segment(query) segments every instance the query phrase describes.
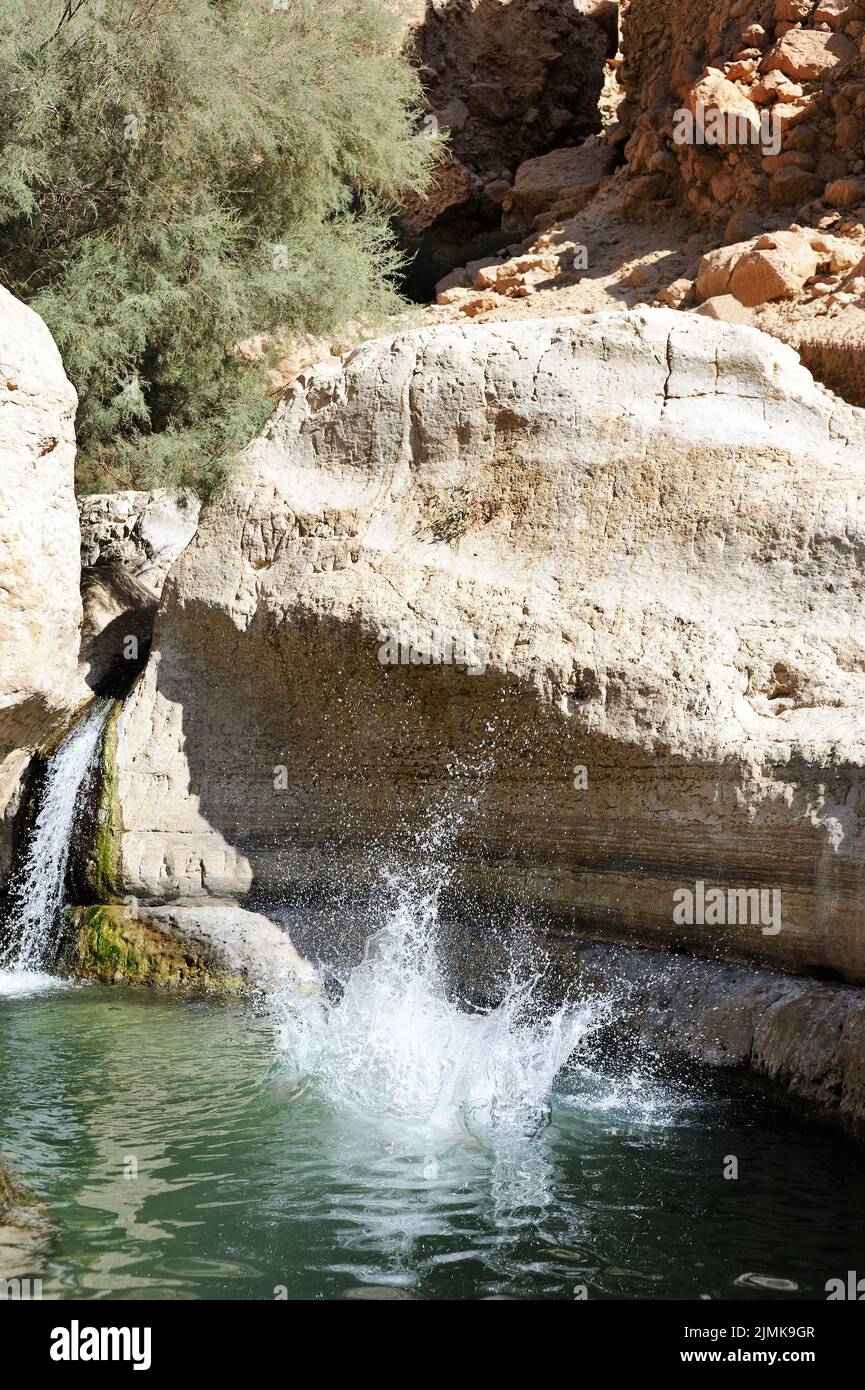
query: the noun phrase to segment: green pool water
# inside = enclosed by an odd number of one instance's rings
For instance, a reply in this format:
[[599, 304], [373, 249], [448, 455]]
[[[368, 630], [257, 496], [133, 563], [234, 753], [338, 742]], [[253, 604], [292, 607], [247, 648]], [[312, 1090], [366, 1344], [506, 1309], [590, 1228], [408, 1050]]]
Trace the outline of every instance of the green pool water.
[[[661, 1084], [638, 1071], [613, 1078], [576, 1067], [558, 1079], [549, 1126], [535, 1138], [434, 1135], [405, 1123], [341, 1108], [288, 1072], [278, 1030], [264, 1014], [242, 1004], [81, 985], [0, 997], [0, 1150], [50, 1208], [59, 1234], [42, 1276], [45, 1297], [109, 1299], [575, 1298], [658, 1299], [825, 1298], [826, 1280], [865, 1267], [865, 1171], [855, 1148], [758, 1098], [704, 1083]], [[738, 1161], [738, 1180], [724, 1179], [731, 1155]]]

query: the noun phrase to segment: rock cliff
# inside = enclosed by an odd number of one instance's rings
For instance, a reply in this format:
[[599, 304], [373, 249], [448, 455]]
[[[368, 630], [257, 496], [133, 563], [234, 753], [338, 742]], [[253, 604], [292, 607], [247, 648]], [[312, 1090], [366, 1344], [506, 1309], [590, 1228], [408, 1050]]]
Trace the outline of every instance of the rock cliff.
[[[818, 386], [790, 349], [755, 331], [662, 309], [628, 314], [421, 330], [363, 345], [346, 360], [303, 373], [251, 448], [235, 486], [211, 508], [166, 585], [149, 663], [118, 721], [116, 891], [151, 900], [245, 894], [251, 904], [363, 894], [371, 855], [446, 804], [462, 817], [453, 845], [459, 906], [659, 946], [865, 982], [863, 791], [865, 668], [861, 565], [865, 542], [865, 415]], [[675, 908], [714, 891], [764, 894], [773, 911], [744, 920]]]
[[10, 820], [15, 808], [20, 779], [31, 752], [61, 726], [78, 697], [75, 689], [81, 605], [79, 590], [79, 529], [73, 482], [76, 393], [66, 377], [56, 346], [42, 319], [0, 287], [0, 893], [4, 888], [9, 866]]

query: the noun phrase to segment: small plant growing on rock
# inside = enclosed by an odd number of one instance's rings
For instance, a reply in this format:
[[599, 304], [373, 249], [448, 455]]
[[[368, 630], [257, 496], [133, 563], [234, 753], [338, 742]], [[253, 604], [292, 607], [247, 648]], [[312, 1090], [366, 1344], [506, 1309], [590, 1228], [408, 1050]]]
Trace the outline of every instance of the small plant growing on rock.
[[482, 498], [477, 489], [457, 486], [450, 486], [434, 500], [433, 509], [434, 513], [430, 531], [434, 539], [446, 543], [452, 543], [484, 520]]

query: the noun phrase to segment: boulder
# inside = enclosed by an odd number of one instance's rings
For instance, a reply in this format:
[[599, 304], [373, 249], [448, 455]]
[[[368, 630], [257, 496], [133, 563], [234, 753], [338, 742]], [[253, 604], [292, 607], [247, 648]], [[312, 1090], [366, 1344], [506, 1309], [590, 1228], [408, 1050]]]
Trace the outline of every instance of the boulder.
[[814, 6], [815, 0], [775, 0], [774, 17], [776, 23], [797, 23], [808, 18]]
[[608, 145], [596, 140], [588, 140], [579, 146], [563, 148], [524, 162], [517, 169], [513, 191], [504, 203], [505, 225], [512, 230], [528, 229], [538, 214], [566, 201], [569, 215], [578, 211], [588, 203], [604, 177], [611, 173], [617, 161], [616, 151]]
[[21, 776], [33, 750], [58, 731], [79, 696], [75, 688], [81, 614], [79, 587], [79, 528], [74, 486], [76, 393], [66, 377], [56, 345], [41, 318], [0, 287], [0, 892], [8, 876], [11, 826]]
[[60, 972], [107, 983], [132, 983], [164, 988], [186, 988], [243, 993], [286, 986], [317, 992], [321, 983], [315, 968], [298, 954], [286, 932], [266, 917], [226, 900], [203, 905], [198, 903], [143, 907], [135, 903], [65, 909], [57, 965]]
[[749, 324], [752, 317], [742, 301], [731, 294], [712, 297], [705, 301], [694, 311], [699, 314], [720, 321], [730, 323]]
[[[432, 826], [454, 871], [445, 897], [459, 919], [490, 912], [627, 941], [865, 982], [865, 629], [858, 559], [865, 545], [865, 415], [818, 386], [790, 349], [754, 330], [664, 309], [588, 317], [435, 327], [373, 342], [299, 377], [247, 454], [239, 477], [206, 515], [166, 584], [151, 659], [118, 720], [115, 777], [120, 835], [115, 890], [152, 902], [228, 895], [261, 903], [362, 901], [390, 853], [436, 854], [422, 835]], [[732, 905], [725, 918], [693, 906], [705, 891]]]
[[413, 193], [407, 196], [400, 209], [400, 221], [404, 231], [409, 238], [418, 238], [447, 216], [467, 207], [480, 194], [482, 183], [468, 166], [457, 159], [451, 157], [436, 168], [429, 187], [423, 195]]
[[865, 7], [859, 5], [853, 0], [819, 0], [812, 16], [812, 22], [816, 24], [823, 23], [829, 23], [833, 29], [843, 28], [851, 22], [860, 22], [865, 20]]
[[781, 37], [762, 62], [762, 70], [767, 73], [778, 69], [794, 81], [809, 81], [832, 75], [855, 60], [858, 52], [856, 46], [846, 35], [827, 31], [793, 28]]
[[693, 88], [690, 98], [691, 112], [699, 119], [701, 114], [707, 117], [719, 111], [726, 119], [724, 124], [728, 132], [735, 133], [731, 143], [738, 143], [744, 134], [751, 143], [758, 143], [760, 130], [760, 113], [756, 106], [735, 82], [728, 80], [719, 70], [710, 68], [708, 72]]
[[800, 208], [807, 202], [820, 196], [824, 187], [824, 180], [816, 174], [798, 166], [788, 166], [773, 173], [770, 181], [769, 192], [773, 206], [781, 209]]
[[769, 233], [706, 253], [700, 261], [696, 283], [697, 295], [702, 300], [730, 294], [747, 307], [754, 307], [777, 300], [794, 299], [802, 293], [806, 284], [822, 265], [834, 272], [855, 265], [860, 258], [860, 248], [839, 238], [811, 229], [794, 227], [789, 230]]
[[834, 180], [827, 185], [824, 195], [825, 200], [830, 206], [842, 208], [849, 208], [865, 202], [865, 179], [858, 177], [847, 177]]

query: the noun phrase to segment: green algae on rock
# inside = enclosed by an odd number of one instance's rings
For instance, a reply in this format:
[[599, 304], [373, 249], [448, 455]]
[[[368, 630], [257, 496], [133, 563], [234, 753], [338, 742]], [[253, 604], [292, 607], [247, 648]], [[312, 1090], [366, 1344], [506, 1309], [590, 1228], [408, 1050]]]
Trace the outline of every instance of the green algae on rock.
[[287, 981], [302, 989], [318, 989], [318, 974], [295, 950], [287, 934], [267, 918], [226, 900], [216, 903], [185, 903], [143, 907], [137, 904], [101, 904], [64, 910], [57, 966], [64, 973], [108, 983], [132, 983], [169, 988], [187, 988], [228, 993], [250, 993]]

